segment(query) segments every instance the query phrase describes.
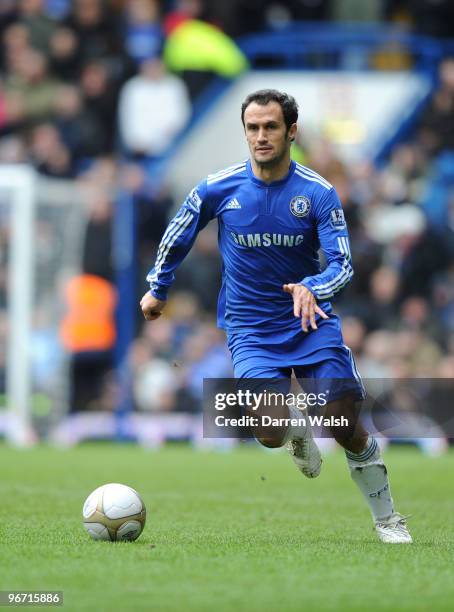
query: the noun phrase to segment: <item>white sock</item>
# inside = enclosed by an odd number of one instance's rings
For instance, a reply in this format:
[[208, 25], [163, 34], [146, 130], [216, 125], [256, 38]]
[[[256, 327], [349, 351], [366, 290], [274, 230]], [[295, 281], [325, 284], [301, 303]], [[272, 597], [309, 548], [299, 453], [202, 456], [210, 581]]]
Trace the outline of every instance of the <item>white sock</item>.
[[304, 438], [306, 435], [308, 424], [304, 421], [307, 417], [307, 413], [300, 410], [294, 406], [289, 406], [289, 418], [298, 420], [300, 424], [289, 426], [283, 444], [294, 438]]
[[383, 462], [377, 442], [374, 437], [369, 436], [365, 449], [361, 453], [355, 454], [349, 451], [345, 451], [352, 478], [359, 488], [368, 504], [374, 520], [381, 520], [389, 517], [394, 511], [387, 470]]

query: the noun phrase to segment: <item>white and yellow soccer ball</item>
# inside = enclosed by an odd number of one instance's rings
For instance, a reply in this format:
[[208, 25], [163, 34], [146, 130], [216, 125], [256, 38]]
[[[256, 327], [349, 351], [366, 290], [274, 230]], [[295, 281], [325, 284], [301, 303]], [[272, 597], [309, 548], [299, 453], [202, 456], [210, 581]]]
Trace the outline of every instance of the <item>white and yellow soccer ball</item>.
[[144, 527], [146, 519], [146, 508], [140, 496], [135, 490], [128, 486], [116, 483], [110, 483], [99, 487], [90, 494], [83, 505], [83, 523], [86, 530], [94, 540], [114, 541], [135, 540], [139, 537]]

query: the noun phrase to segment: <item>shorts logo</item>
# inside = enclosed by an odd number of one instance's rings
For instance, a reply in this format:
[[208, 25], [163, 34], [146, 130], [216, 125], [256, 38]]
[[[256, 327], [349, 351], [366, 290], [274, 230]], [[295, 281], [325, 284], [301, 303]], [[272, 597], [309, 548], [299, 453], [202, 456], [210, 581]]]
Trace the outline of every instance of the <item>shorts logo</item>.
[[333, 228], [337, 230], [340, 230], [345, 229], [346, 225], [343, 209], [332, 209], [330, 215], [330, 223]]
[[309, 213], [310, 209], [310, 200], [305, 196], [297, 196], [291, 200], [290, 205], [290, 209], [293, 215], [300, 218], [305, 217]]

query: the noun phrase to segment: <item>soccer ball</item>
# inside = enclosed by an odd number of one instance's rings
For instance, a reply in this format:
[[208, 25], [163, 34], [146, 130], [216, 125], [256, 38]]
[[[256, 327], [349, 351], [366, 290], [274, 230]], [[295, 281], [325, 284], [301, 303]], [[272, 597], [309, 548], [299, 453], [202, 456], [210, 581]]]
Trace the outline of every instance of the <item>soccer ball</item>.
[[146, 517], [146, 508], [139, 494], [132, 488], [123, 484], [111, 483], [99, 487], [90, 494], [83, 505], [82, 515], [85, 529], [94, 540], [117, 541], [126, 540], [131, 541], [137, 539], [144, 528]]

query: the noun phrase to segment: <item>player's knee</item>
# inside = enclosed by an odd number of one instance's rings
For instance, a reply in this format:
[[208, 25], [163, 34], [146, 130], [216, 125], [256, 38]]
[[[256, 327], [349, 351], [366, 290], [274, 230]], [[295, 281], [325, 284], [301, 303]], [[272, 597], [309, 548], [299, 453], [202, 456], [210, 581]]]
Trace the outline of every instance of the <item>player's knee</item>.
[[338, 444], [339, 444], [345, 449], [351, 451], [349, 452], [357, 453], [361, 452], [367, 442], [368, 437], [368, 433], [361, 424], [356, 420], [347, 426], [340, 427], [332, 426], [330, 428], [331, 434]]
[[336, 439], [336, 441], [340, 443], [348, 441], [354, 438], [357, 430], [356, 423], [352, 424], [349, 423], [348, 425], [338, 426], [333, 426], [329, 427], [332, 437]]
[[262, 445], [268, 448], [278, 448], [282, 446], [284, 442], [284, 437], [268, 436], [256, 436], [257, 441]]
[[325, 416], [333, 417], [333, 423], [329, 428], [332, 437], [343, 447], [349, 447], [358, 438], [362, 438], [364, 431], [359, 420], [360, 412], [360, 407], [353, 398], [347, 397], [340, 400], [328, 404], [325, 412]]

